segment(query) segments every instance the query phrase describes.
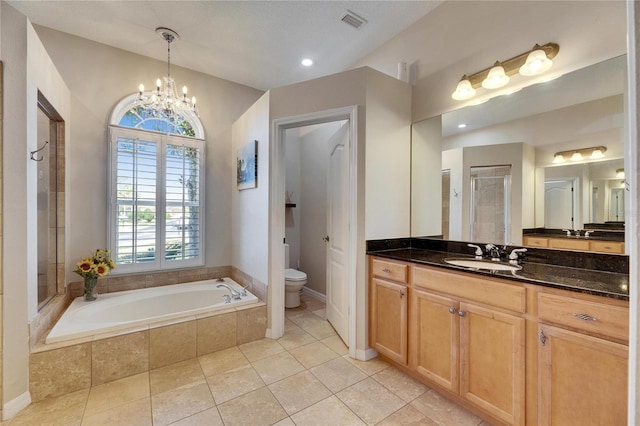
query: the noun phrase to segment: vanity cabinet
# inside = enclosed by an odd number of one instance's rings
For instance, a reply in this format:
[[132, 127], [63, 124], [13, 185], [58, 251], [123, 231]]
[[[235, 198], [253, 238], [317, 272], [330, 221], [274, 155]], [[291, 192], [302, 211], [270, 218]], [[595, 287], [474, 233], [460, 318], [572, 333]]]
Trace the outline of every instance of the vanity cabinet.
[[628, 308], [562, 295], [539, 292], [538, 297], [539, 323], [538, 348], [538, 373], [539, 377], [538, 416], [539, 424], [584, 425], [606, 425], [626, 424], [627, 400], [627, 377], [628, 347], [625, 341], [628, 337]]
[[589, 239], [552, 238], [527, 236], [523, 236], [523, 245], [531, 247], [540, 247], [557, 249], [599, 252], [615, 254], [624, 254], [624, 242]]
[[370, 266], [371, 273], [370, 284], [370, 343], [378, 352], [392, 360], [406, 366], [408, 359], [407, 355], [408, 347], [407, 343], [408, 329], [408, 288], [407, 284], [408, 272], [408, 265], [384, 260], [372, 259]]
[[[506, 423], [517, 425], [524, 424], [525, 394], [525, 320], [518, 314], [524, 311], [526, 289], [496, 280], [480, 279], [462, 274], [448, 273], [426, 267], [413, 267], [409, 350], [410, 368], [423, 377], [454, 393]], [[502, 311], [509, 308], [513, 313]], [[463, 298], [460, 294], [447, 293], [466, 293]], [[500, 292], [507, 296], [501, 298]]]

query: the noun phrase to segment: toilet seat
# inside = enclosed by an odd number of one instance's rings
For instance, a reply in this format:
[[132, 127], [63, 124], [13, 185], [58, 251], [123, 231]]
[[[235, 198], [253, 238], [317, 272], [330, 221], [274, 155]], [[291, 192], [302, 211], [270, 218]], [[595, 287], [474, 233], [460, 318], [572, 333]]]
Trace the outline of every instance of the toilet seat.
[[303, 272], [295, 269], [285, 269], [285, 280], [288, 281], [303, 281], [307, 279], [307, 275]]

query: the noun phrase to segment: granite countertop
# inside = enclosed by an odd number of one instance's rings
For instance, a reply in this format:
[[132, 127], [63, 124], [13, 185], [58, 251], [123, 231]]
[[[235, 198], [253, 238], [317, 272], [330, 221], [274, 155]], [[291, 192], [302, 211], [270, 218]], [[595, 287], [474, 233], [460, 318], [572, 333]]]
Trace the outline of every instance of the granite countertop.
[[624, 300], [629, 300], [629, 279], [628, 274], [563, 266], [552, 265], [524, 260], [518, 264], [523, 268], [517, 271], [495, 271], [472, 269], [452, 265], [445, 263], [444, 258], [455, 258], [474, 259], [474, 256], [457, 253], [439, 251], [416, 248], [398, 248], [400, 249], [376, 250], [368, 251], [369, 255], [421, 264], [493, 277], [590, 294]]

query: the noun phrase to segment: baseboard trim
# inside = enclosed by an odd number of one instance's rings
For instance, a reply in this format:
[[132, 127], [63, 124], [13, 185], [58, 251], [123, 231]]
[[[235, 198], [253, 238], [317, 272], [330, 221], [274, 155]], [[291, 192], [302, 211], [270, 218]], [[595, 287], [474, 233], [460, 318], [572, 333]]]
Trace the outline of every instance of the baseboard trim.
[[302, 292], [303, 292], [313, 298], [323, 302], [326, 303], [326, 295], [322, 294], [315, 290], [308, 288], [306, 286], [302, 288]]
[[2, 420], [9, 420], [25, 408], [31, 403], [31, 396], [29, 391], [27, 391], [22, 394], [16, 398], [10, 401], [3, 405], [2, 416]]
[[355, 358], [359, 360], [367, 361], [377, 357], [378, 353], [375, 349], [371, 348], [368, 348], [364, 350], [358, 348], [355, 352]]

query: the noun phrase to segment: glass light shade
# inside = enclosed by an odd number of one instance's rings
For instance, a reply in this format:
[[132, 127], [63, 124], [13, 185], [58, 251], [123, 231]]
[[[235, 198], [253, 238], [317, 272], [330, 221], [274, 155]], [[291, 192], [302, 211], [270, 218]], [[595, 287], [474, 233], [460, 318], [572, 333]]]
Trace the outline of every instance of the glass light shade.
[[554, 155], [553, 163], [561, 163], [565, 162], [565, 159], [563, 155], [558, 153]]
[[617, 169], [616, 172], [616, 178], [624, 179], [625, 178], [625, 174], [624, 169]]
[[508, 83], [510, 79], [505, 73], [504, 68], [499, 64], [491, 68], [486, 78], [482, 81], [482, 86], [487, 89], [496, 89], [504, 86]]
[[464, 100], [472, 98], [475, 95], [476, 91], [472, 86], [470, 81], [467, 78], [463, 78], [458, 84], [456, 89], [451, 96], [455, 100]]
[[579, 161], [583, 160], [583, 157], [581, 153], [579, 152], [574, 152], [570, 159], [572, 161]]
[[537, 75], [545, 72], [550, 69], [552, 65], [552, 61], [548, 58], [546, 54], [542, 49], [531, 51], [528, 56], [525, 63], [520, 67], [519, 72], [521, 75], [530, 76]]
[[141, 84], [139, 86], [139, 92], [142, 93], [144, 92], [144, 86], [145, 85]]
[[604, 157], [604, 154], [602, 150], [598, 148], [595, 148], [590, 156], [591, 159], [599, 159]]

